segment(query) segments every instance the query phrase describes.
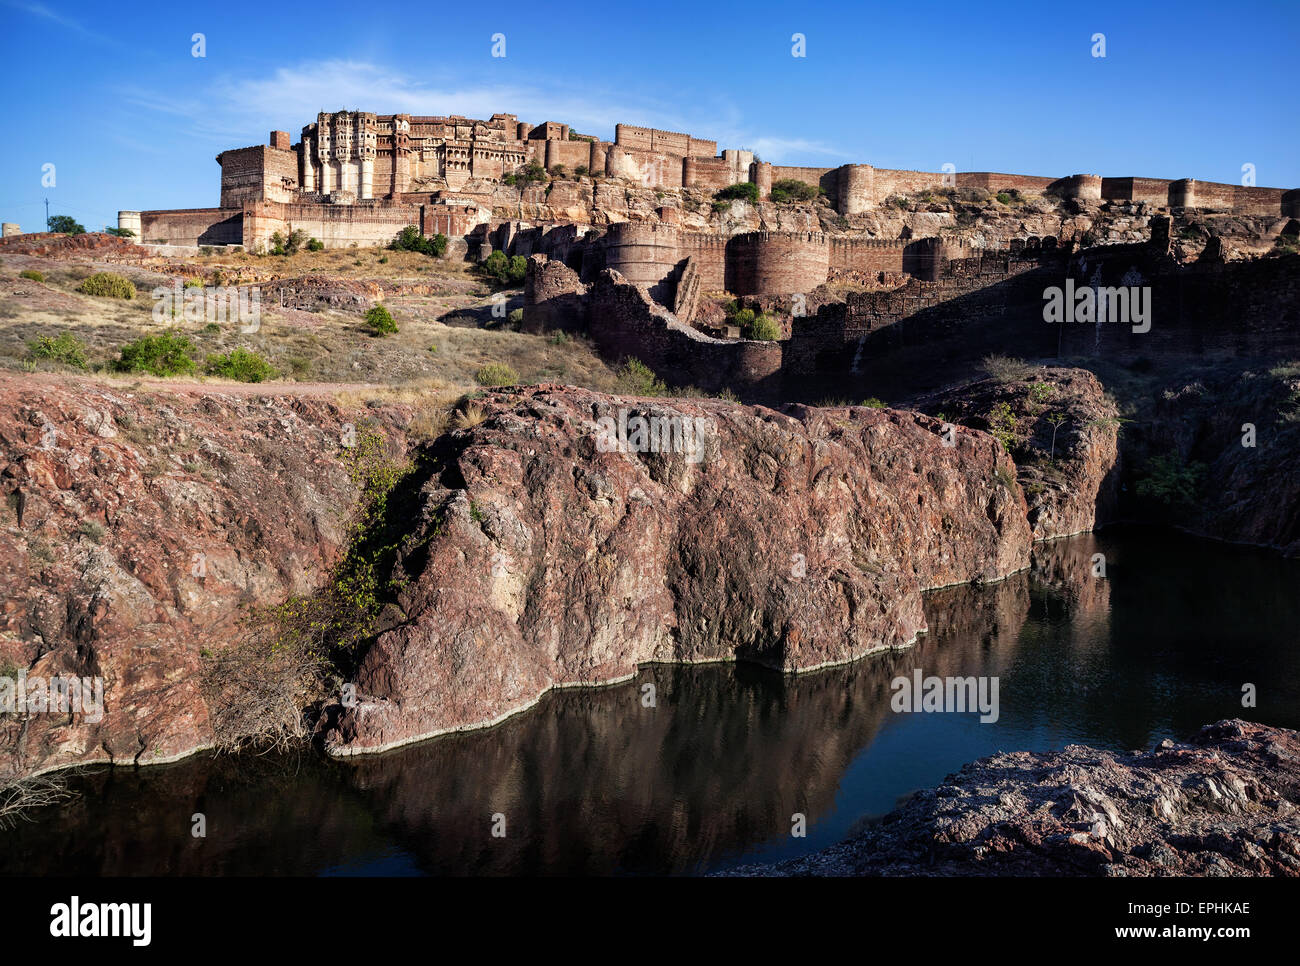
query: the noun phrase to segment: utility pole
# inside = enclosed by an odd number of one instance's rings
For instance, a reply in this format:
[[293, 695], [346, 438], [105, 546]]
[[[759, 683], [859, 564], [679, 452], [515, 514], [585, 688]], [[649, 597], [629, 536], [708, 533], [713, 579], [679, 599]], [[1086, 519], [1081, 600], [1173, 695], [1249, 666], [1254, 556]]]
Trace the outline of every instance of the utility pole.
[[48, 198], [45, 199], [46, 217], [46, 229], [48, 232], [50, 223], [49, 216], [49, 203]]

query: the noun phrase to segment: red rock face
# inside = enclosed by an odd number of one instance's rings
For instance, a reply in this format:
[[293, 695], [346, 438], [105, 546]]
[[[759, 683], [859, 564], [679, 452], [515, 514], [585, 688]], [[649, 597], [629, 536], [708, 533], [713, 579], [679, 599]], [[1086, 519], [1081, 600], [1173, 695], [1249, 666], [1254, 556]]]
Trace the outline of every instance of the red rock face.
[[1084, 369], [1040, 365], [1029, 370], [1023, 378], [1004, 381], [984, 379], [909, 400], [908, 405], [929, 413], [942, 413], [950, 420], [980, 427], [990, 425], [990, 418], [999, 406], [1005, 406], [1015, 424], [1002, 422], [1015, 436], [1018, 481], [1026, 496], [1035, 541], [1085, 532], [1114, 519], [1118, 476], [1118, 411], [1095, 376]]
[[98, 761], [150, 763], [189, 753], [211, 742], [209, 715], [198, 685], [202, 650], [219, 651], [240, 637], [247, 612], [319, 587], [338, 553], [356, 497], [342, 458], [342, 426], [355, 418], [324, 400], [236, 390], [127, 391], [87, 382], [11, 378], [0, 381], [0, 591], [0, 676], [73, 674], [103, 679], [103, 720], [45, 713], [0, 716], [0, 775]]
[[[938, 420], [912, 413], [866, 408], [773, 410], [709, 400], [656, 400], [613, 397], [570, 388], [546, 386], [491, 394], [483, 423], [447, 436], [436, 446], [437, 475], [425, 485], [423, 519], [413, 522], [402, 565], [412, 581], [398, 600], [406, 621], [381, 635], [357, 673], [358, 704], [334, 709], [326, 741], [339, 755], [374, 751], [447, 730], [485, 724], [528, 705], [549, 687], [607, 681], [630, 675], [639, 662], [747, 659], [790, 671], [845, 661], [885, 648], [904, 646], [925, 629], [920, 594], [927, 587], [1004, 577], [1028, 564], [1031, 533], [1012, 462], [989, 434], [958, 427], [953, 447], [944, 445]], [[623, 451], [602, 444], [601, 430], [637, 416], [699, 427], [699, 450]]]

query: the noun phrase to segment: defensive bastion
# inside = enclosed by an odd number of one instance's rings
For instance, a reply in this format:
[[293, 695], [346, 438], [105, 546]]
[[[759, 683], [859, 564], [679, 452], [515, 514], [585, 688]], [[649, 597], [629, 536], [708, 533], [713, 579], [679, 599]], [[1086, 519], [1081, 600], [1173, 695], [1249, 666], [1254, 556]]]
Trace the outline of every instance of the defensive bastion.
[[[299, 228], [331, 248], [387, 243], [405, 224], [467, 240], [469, 254], [477, 254], [473, 241], [507, 220], [497, 212], [503, 181], [530, 170], [615, 180], [661, 191], [696, 189], [711, 192], [736, 183], [753, 183], [765, 199], [776, 181], [793, 180], [817, 189], [845, 216], [871, 211], [893, 196], [947, 188], [1030, 191], [1089, 201], [1143, 201], [1159, 207], [1217, 209], [1236, 213], [1300, 217], [1300, 191], [1199, 181], [1077, 174], [1060, 177], [978, 172], [920, 172], [847, 164], [831, 168], [773, 165], [743, 148], [718, 149], [717, 140], [618, 123], [613, 142], [580, 134], [561, 122], [525, 123], [512, 114], [495, 114], [489, 119], [343, 111], [319, 113], [294, 142], [286, 131], [272, 131], [268, 144], [227, 150], [216, 156], [221, 169], [218, 207], [171, 210], [122, 210], [118, 227], [131, 229], [142, 243], [154, 245], [241, 245], [254, 250], [265, 247], [272, 234]], [[766, 256], [772, 246], [749, 257], [750, 266], [739, 270], [763, 278], [781, 275]], [[808, 246], [792, 243], [792, 255], [812, 271], [820, 260], [820, 243]], [[520, 189], [518, 197], [546, 195], [541, 186]]]

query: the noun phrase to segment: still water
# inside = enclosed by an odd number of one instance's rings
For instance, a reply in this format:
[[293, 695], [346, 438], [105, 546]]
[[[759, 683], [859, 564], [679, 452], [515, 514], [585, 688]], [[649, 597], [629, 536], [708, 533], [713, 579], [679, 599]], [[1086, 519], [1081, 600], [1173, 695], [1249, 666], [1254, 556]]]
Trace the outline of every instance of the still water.
[[[793, 677], [748, 666], [644, 667], [635, 681], [608, 688], [550, 693], [534, 709], [490, 730], [448, 736], [377, 757], [335, 763], [308, 751], [288, 758], [199, 756], [175, 765], [138, 770], [95, 768], [73, 779], [80, 797], [0, 836], [0, 874], [362, 875], [571, 874], [698, 874], [739, 864], [783, 859], [835, 843], [918, 788], [936, 784], [967, 761], [1001, 750], [1050, 750], [1076, 741], [1120, 750], [1149, 747], [1163, 737], [1184, 737], [1206, 723], [1233, 715], [1300, 729], [1300, 563], [1153, 530], [1116, 530], [1039, 545], [1032, 570], [991, 586], [942, 589], [927, 596], [928, 633], [910, 650], [871, 656], [852, 665]], [[890, 681], [919, 668], [927, 675], [997, 676], [1000, 717], [982, 724], [977, 713], [896, 713], [890, 709]], [[807, 815], [806, 838], [789, 835], [794, 812]], [[206, 815], [207, 838], [191, 837], [191, 815]], [[642, 707], [641, 685], [656, 684], [657, 708]], [[1257, 708], [1242, 708], [1242, 686], [1257, 687]], [[493, 813], [505, 815], [505, 838], [491, 836]], [[1093, 554], [1105, 554], [1106, 577], [1092, 577]]]

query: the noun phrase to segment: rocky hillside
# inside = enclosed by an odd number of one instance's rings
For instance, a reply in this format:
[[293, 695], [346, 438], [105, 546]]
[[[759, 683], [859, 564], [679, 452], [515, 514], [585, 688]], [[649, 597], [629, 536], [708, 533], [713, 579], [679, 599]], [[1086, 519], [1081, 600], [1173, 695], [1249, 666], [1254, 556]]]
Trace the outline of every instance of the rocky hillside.
[[[748, 660], [788, 670], [807, 669], [909, 644], [925, 628], [921, 591], [954, 583], [995, 580], [1027, 567], [1036, 529], [1006, 448], [976, 426], [956, 426], [946, 446], [941, 419], [907, 411], [859, 407], [770, 409], [722, 401], [623, 397], [558, 386], [496, 391], [463, 404], [458, 428], [411, 449], [412, 406], [344, 409], [325, 392], [210, 386], [133, 386], [83, 379], [11, 377], [0, 384], [0, 486], [5, 492], [0, 581], [6, 601], [0, 631], [0, 676], [68, 674], [103, 678], [107, 708], [102, 721], [52, 715], [0, 716], [0, 769], [15, 774], [90, 761], [162, 762], [206, 746], [227, 734], [203, 682], [224, 655], [267, 632], [248, 618], [297, 595], [313, 596], [332, 584], [340, 556], [360, 538], [349, 528], [362, 497], [353, 442], [373, 442], [398, 466], [419, 453], [401, 484], [402, 499], [364, 540], [397, 543], [395, 591], [383, 600], [377, 640], [332, 669], [355, 682], [360, 702], [345, 707], [325, 681], [277, 695], [291, 721], [323, 696], [327, 706], [317, 725], [337, 753], [370, 751], [440, 731], [488, 723], [528, 705], [549, 687], [616, 680], [648, 661]], [[1054, 517], [1082, 525], [1096, 497], [1112, 437], [1070, 436]], [[1096, 403], [1088, 376], [1064, 370], [1049, 375], [1065, 399]], [[656, 444], [637, 436], [638, 416], [661, 435]]]
[[992, 875], [1221, 876], [1300, 876], [1300, 733], [1231, 719], [1204, 728], [1187, 742], [1163, 741], [1149, 752], [1111, 753], [1075, 744], [1048, 754], [1003, 753], [969, 764], [938, 788], [919, 792], [907, 803], [853, 839], [813, 855], [771, 866], [735, 869], [736, 875], [805, 875], [968, 876]]
[[358, 493], [348, 470], [347, 426], [364, 436], [366, 420], [376, 425], [400, 452], [402, 409], [350, 414], [328, 400], [230, 388], [129, 389], [85, 381], [8, 378], [0, 383], [0, 488], [4, 495], [0, 536], [0, 677], [66, 675], [101, 677], [106, 708], [102, 721], [46, 714], [0, 716], [0, 775], [89, 762], [155, 762], [187, 754], [213, 742], [212, 720], [200, 684], [203, 660], [242, 640], [249, 612], [313, 590], [324, 580], [348, 536], [347, 524]]

